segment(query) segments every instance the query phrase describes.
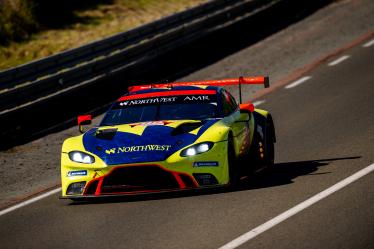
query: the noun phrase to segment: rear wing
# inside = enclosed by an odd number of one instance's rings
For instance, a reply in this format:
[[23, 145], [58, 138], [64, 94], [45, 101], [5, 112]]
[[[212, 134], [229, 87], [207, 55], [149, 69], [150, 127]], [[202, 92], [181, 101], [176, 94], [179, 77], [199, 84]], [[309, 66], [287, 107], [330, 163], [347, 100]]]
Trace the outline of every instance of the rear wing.
[[239, 85], [239, 93], [240, 103], [242, 103], [241, 85], [264, 85], [265, 89], [269, 87], [269, 76], [257, 76], [255, 77], [241, 77], [232, 79], [214, 80], [210, 80], [190, 82], [176, 82], [172, 83], [154, 84], [145, 85], [131, 86], [128, 88], [128, 92], [133, 92], [141, 90], [149, 89], [154, 88], [172, 88], [178, 86], [197, 86], [201, 85], [212, 86], [220, 86]]

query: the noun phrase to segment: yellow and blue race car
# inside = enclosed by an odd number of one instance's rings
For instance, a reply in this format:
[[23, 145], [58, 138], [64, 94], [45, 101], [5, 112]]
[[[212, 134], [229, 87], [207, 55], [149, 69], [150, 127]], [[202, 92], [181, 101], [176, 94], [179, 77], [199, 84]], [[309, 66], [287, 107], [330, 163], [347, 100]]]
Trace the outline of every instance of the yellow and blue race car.
[[[274, 165], [274, 155], [275, 131], [271, 115], [267, 111], [254, 108], [252, 103], [238, 104], [233, 96], [221, 86], [238, 85], [241, 92], [241, 84], [268, 84], [268, 77], [260, 77], [192, 82], [132, 86], [127, 93], [116, 101], [105, 115], [99, 126], [89, 129], [82, 135], [66, 139], [62, 145], [61, 164], [62, 198], [79, 199], [83, 198], [137, 194], [222, 186], [235, 186], [242, 177], [250, 173]], [[91, 124], [91, 115], [78, 116], [79, 129], [83, 134], [83, 125]]]

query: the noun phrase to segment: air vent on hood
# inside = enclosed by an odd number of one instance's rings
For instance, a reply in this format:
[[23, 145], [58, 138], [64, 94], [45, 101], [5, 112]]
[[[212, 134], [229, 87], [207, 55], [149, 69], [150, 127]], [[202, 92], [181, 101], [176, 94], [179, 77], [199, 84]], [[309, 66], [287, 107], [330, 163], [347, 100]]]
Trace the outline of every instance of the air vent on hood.
[[112, 140], [114, 136], [115, 136], [117, 132], [117, 128], [111, 128], [107, 129], [97, 130], [95, 134], [96, 138], [106, 140]]

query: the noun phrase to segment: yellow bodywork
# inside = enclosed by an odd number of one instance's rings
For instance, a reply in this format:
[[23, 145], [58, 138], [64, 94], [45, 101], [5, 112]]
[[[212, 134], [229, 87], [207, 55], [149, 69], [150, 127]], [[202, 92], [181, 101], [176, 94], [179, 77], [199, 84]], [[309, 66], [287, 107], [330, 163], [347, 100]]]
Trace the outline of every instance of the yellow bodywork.
[[[229, 134], [233, 138], [236, 156], [239, 156], [243, 151], [243, 147], [246, 143], [251, 144], [254, 131], [254, 121], [253, 114], [248, 114], [252, 117], [247, 122], [243, 121], [243, 114], [237, 111], [232, 114], [218, 121], [209, 128], [193, 143], [175, 152], [164, 161], [152, 162], [145, 162], [132, 164], [118, 165], [108, 165], [98, 156], [85, 150], [82, 140], [84, 135], [69, 138], [65, 140], [62, 147], [61, 164], [62, 197], [70, 197], [66, 193], [69, 185], [76, 182], [89, 182], [94, 179], [108, 174], [112, 169], [119, 166], [123, 167], [141, 165], [157, 165], [169, 171], [183, 173], [193, 177], [193, 173], [208, 173], [215, 176], [219, 185], [224, 185], [229, 183], [228, 158], [227, 154], [228, 146], [227, 142]], [[179, 156], [182, 150], [194, 144], [208, 141], [214, 143], [213, 147], [207, 152], [187, 157]], [[72, 161], [69, 157], [68, 153], [72, 151], [82, 151], [94, 157], [95, 162], [91, 164], [79, 163]], [[141, 136], [146, 126], [156, 124], [150, 124], [142, 123], [134, 128], [129, 125], [119, 125], [115, 127], [121, 132], [130, 132]], [[218, 166], [210, 167], [193, 167], [193, 162], [203, 162], [205, 161], [214, 161], [218, 162]], [[184, 122], [196, 122], [192, 120], [173, 120], [169, 123], [163, 124], [171, 127], [176, 127]], [[87, 175], [68, 176], [69, 171], [78, 171], [80, 170], [87, 170]], [[268, 112], [261, 110], [257, 110], [261, 115], [266, 116]], [[195, 130], [189, 132], [192, 134], [197, 134], [199, 127]], [[99, 127], [99, 129], [114, 128], [112, 127]]]

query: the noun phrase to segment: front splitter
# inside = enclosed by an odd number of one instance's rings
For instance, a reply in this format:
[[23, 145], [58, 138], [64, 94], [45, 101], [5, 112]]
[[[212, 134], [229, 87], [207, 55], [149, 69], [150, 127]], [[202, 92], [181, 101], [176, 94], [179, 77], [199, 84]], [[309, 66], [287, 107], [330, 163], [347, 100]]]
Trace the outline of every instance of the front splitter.
[[201, 192], [214, 189], [218, 190], [219, 189], [228, 187], [230, 185], [214, 185], [210, 186], [207, 186], [196, 188], [176, 189], [151, 191], [147, 192], [148, 191], [140, 192], [131, 192], [115, 194], [111, 194], [91, 195], [86, 195], [64, 196], [60, 196], [59, 199], [69, 199], [77, 201], [85, 201], [102, 199], [121, 198], [129, 197], [144, 196], [163, 194], [174, 193], [194, 193]]

